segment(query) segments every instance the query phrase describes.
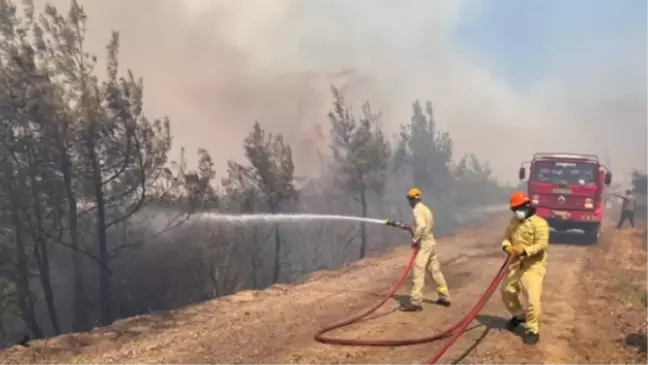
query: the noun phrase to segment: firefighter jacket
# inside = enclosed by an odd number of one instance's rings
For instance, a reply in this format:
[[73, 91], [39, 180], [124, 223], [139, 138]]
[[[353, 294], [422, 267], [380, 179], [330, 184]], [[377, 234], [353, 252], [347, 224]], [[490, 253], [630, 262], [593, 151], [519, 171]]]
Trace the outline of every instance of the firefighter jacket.
[[532, 216], [522, 221], [520, 221], [514, 217], [506, 228], [502, 244], [502, 249], [510, 245], [524, 248], [524, 253], [519, 260], [521, 268], [536, 266], [546, 267], [548, 259], [549, 227], [547, 221], [543, 218], [533, 214]]

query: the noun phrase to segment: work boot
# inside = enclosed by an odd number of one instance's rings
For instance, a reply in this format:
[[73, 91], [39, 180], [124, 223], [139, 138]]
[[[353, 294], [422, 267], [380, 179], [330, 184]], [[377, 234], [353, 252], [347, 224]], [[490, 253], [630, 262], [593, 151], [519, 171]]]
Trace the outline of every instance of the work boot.
[[534, 345], [539, 341], [539, 334], [534, 332], [526, 331], [522, 337], [525, 344]]
[[445, 298], [438, 298], [436, 302], [436, 304], [437, 304], [444, 307], [450, 307], [451, 305], [451, 303], [449, 299]]
[[520, 325], [526, 322], [526, 319], [524, 318], [520, 318], [513, 316], [506, 324], [506, 328], [511, 331], [515, 331]]
[[415, 304], [410, 303], [412, 302], [405, 302], [407, 303], [402, 303], [399, 308], [400, 311], [405, 312], [418, 312], [423, 310], [422, 306]]

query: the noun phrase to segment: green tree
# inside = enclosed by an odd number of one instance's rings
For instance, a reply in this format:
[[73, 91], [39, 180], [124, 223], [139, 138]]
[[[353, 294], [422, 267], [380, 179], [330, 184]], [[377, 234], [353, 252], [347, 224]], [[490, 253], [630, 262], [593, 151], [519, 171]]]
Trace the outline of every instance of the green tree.
[[[263, 130], [258, 122], [255, 122], [250, 132], [243, 142], [245, 155], [249, 162], [249, 166], [245, 166], [232, 161], [228, 161], [228, 173], [222, 184], [229, 199], [230, 209], [243, 213], [264, 212], [275, 214], [290, 208], [298, 198], [298, 193], [294, 181], [294, 174], [295, 168], [292, 157], [292, 150], [280, 134], [274, 135]], [[272, 234], [274, 239], [274, 258], [272, 278], [272, 284], [279, 281], [285, 253], [282, 246], [281, 230], [278, 224], [274, 224], [272, 232], [266, 236], [259, 227], [250, 227], [248, 231], [254, 244], [250, 245], [250, 258], [253, 271], [252, 275], [253, 287], [258, 288], [260, 284], [258, 274], [263, 266], [263, 244]]]
[[501, 187], [492, 175], [492, 171], [488, 162], [481, 162], [475, 154], [466, 154], [455, 166], [453, 175], [456, 182], [453, 189], [453, 202], [458, 206], [467, 207], [502, 202], [506, 197], [506, 190]]
[[[331, 139], [330, 146], [332, 153], [337, 182], [343, 189], [347, 196], [353, 197], [360, 205], [361, 214], [364, 218], [368, 215], [370, 194], [381, 197], [387, 180], [388, 166], [391, 156], [391, 147], [389, 142], [385, 137], [381, 128], [381, 114], [373, 111], [368, 103], [364, 103], [361, 116], [358, 120], [347, 105], [343, 95], [333, 86], [332, 91], [334, 101], [332, 110], [328, 114], [331, 125]], [[367, 241], [366, 223], [361, 223], [361, 236], [360, 259], [366, 257]]]
[[[259, 189], [252, 167], [244, 166], [233, 161], [228, 161], [227, 176], [221, 180], [227, 199], [223, 206], [227, 211], [235, 213], [246, 213], [248, 214], [263, 211], [268, 209], [264, 205], [263, 193]], [[233, 229], [238, 238], [227, 237], [229, 238], [248, 243], [243, 246], [250, 261], [251, 273], [250, 277], [252, 288], [257, 289], [261, 288], [263, 275], [261, 275], [264, 267], [264, 259], [266, 256], [263, 250], [263, 245], [273, 232], [264, 233], [263, 227], [256, 225], [242, 229], [238, 227]]]
[[426, 102], [424, 111], [419, 101], [415, 101], [412, 105], [413, 114], [409, 123], [402, 126], [395, 155], [396, 161], [394, 165], [398, 171], [410, 170], [412, 178], [411, 183], [435, 194], [439, 194], [451, 186], [452, 180], [450, 170], [453, 154], [453, 143], [448, 133], [439, 131], [437, 124], [434, 118], [432, 105], [430, 101]]
[[3, 0], [0, 4], [0, 55], [3, 71], [0, 75], [0, 105], [0, 123], [3, 133], [0, 154], [1, 168], [5, 182], [1, 189], [4, 222], [11, 222], [4, 228], [14, 234], [16, 260], [11, 280], [15, 284], [21, 316], [34, 336], [41, 337], [43, 333], [36, 320], [35, 305], [30, 280], [32, 274], [37, 274], [43, 290], [43, 294], [53, 330], [56, 334], [61, 333], [51, 280], [51, 268], [50, 251], [53, 235], [59, 230], [62, 216], [60, 207], [62, 200], [58, 191], [60, 179], [53, 163], [53, 151], [48, 143], [51, 130], [50, 115], [56, 115], [56, 105], [52, 102], [56, 89], [43, 68], [38, 66], [36, 53], [29, 39], [32, 18], [30, 14], [31, 4], [26, 2], [27, 20], [22, 20], [18, 17], [16, 7], [10, 2]]
[[107, 78], [101, 82], [94, 74], [96, 58], [85, 51], [84, 43], [87, 18], [81, 6], [73, 0], [67, 16], [60, 15], [55, 7], [47, 5], [39, 27], [35, 31], [37, 47], [50, 68], [51, 76], [64, 83], [66, 91], [62, 98], [64, 118], [74, 125], [74, 135], [68, 135], [68, 148], [78, 167], [74, 173], [72, 185], [78, 188], [77, 201], [83, 201], [88, 208], [82, 214], [91, 214], [96, 238], [96, 250], [85, 252], [99, 265], [99, 322], [106, 325], [112, 321], [110, 282], [111, 271], [109, 265], [113, 257], [128, 246], [110, 247], [108, 240], [109, 230], [123, 222], [161, 193], [155, 189], [159, 180], [168, 179], [167, 156], [171, 143], [169, 119], [151, 121], [142, 114], [143, 83], [129, 71], [125, 77], [118, 77], [119, 34], [114, 31], [107, 47]]
[[[244, 141], [244, 148], [245, 154], [251, 165], [251, 176], [262, 195], [263, 200], [269, 212], [276, 215], [298, 199], [298, 194], [294, 184], [294, 172], [295, 168], [292, 156], [292, 151], [289, 145], [285, 143], [281, 134], [275, 135], [266, 132], [261, 128], [259, 123], [255, 122], [251, 132]], [[274, 224], [274, 263], [272, 279], [274, 283], [278, 282], [282, 265], [282, 243], [279, 225]]]
[[[204, 148], [199, 148], [197, 152], [198, 156], [198, 163], [197, 170], [193, 171], [186, 171], [186, 163], [182, 162], [181, 175], [184, 179], [183, 184], [185, 188], [188, 199], [189, 207], [192, 211], [197, 208], [207, 209], [216, 207], [218, 203], [218, 194], [213, 184], [216, 174], [213, 161], [211, 156]], [[181, 159], [184, 160], [184, 148], [182, 148], [181, 155]]]

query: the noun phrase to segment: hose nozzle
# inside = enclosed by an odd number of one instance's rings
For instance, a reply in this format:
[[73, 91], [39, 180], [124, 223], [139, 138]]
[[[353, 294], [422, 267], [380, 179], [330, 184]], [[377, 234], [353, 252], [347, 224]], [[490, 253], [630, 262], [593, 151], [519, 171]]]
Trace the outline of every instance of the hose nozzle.
[[409, 225], [405, 223], [400, 221], [390, 220], [386, 220], [385, 222], [385, 226], [386, 225], [398, 228], [405, 230], [410, 231], [411, 229]]

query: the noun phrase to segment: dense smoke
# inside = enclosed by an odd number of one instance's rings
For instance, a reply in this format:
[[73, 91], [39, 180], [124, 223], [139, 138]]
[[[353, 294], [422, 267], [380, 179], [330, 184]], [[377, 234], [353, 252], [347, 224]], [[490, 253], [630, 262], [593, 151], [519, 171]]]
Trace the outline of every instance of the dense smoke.
[[[385, 126], [393, 131], [410, 116], [410, 102], [415, 99], [433, 100], [440, 126], [451, 133], [458, 152], [474, 152], [491, 163], [495, 174], [504, 181], [514, 181], [517, 165], [538, 151], [594, 152], [606, 160], [609, 153], [617, 178], [622, 181], [632, 168], [646, 166], [646, 35], [637, 39], [608, 39], [594, 35], [586, 41], [577, 39], [569, 48], [555, 45], [543, 61], [552, 66], [551, 72], [531, 78], [533, 82], [522, 90], [491, 70], [488, 60], [454, 40], [457, 27], [469, 23], [482, 11], [482, 2], [454, 0], [441, 1], [323, 0], [248, 0], [81, 1], [90, 18], [88, 43], [100, 54], [112, 28], [123, 34], [121, 61], [145, 79], [147, 109], [154, 114], [168, 114], [172, 119], [175, 146], [205, 146], [214, 156], [219, 172], [228, 158], [241, 159], [240, 143], [255, 119], [271, 130], [284, 133], [297, 151], [299, 173], [306, 174], [318, 148], [326, 149], [326, 139], [317, 135], [328, 131], [326, 113], [331, 103], [329, 84], [339, 85], [356, 106], [365, 98], [384, 111]], [[68, 0], [59, 0], [52, 2], [65, 10]]]

